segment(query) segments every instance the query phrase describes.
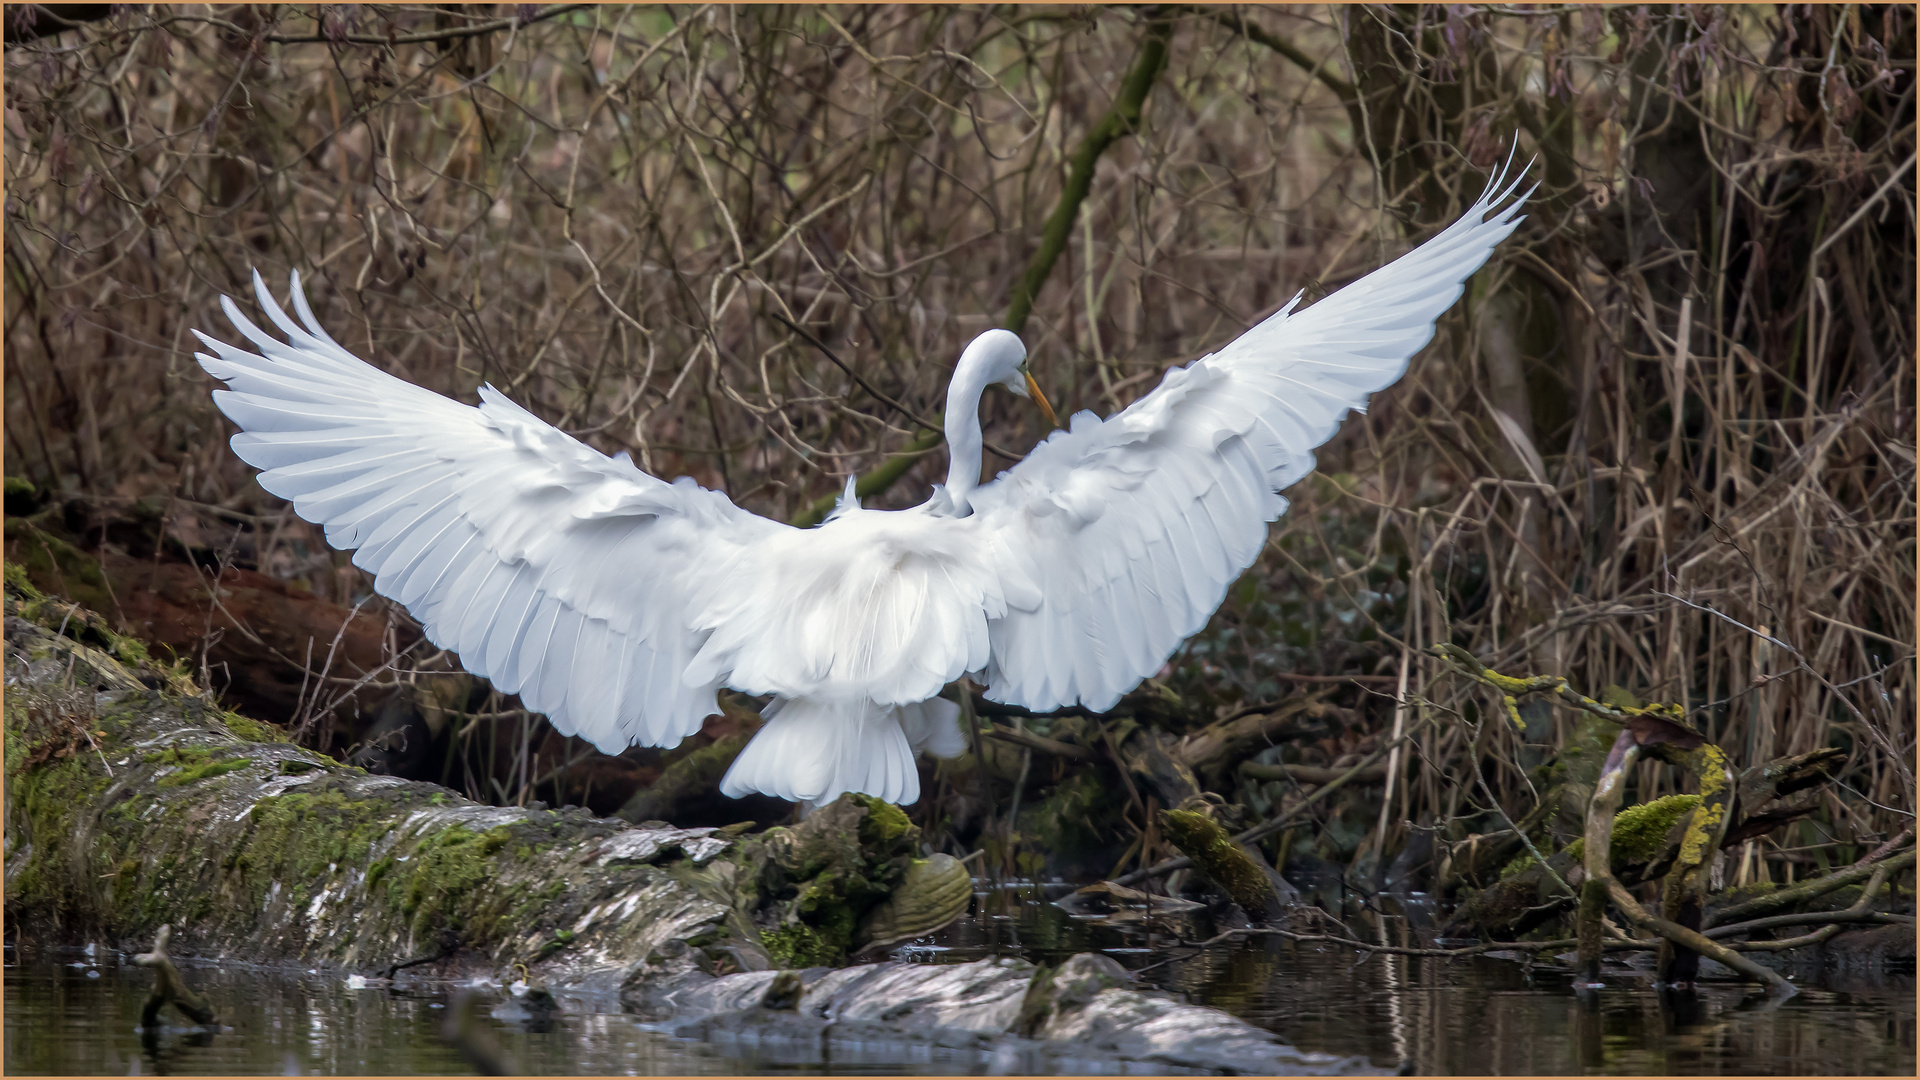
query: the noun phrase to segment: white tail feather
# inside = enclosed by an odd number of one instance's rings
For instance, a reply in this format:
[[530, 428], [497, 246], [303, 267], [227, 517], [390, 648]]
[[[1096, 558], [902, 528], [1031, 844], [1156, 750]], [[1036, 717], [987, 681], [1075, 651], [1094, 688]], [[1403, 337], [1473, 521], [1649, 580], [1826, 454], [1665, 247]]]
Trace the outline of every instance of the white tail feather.
[[796, 802], [824, 804], [847, 792], [861, 792], [902, 806], [918, 801], [919, 781], [914, 753], [896, 708], [867, 702], [823, 701], [803, 698], [777, 701], [763, 713], [768, 722], [745, 747], [721, 782], [721, 792], [735, 798], [756, 791]]
[[968, 739], [959, 724], [960, 708], [954, 703], [938, 697], [916, 704], [898, 706], [900, 723], [914, 753], [925, 752], [937, 757], [948, 758], [958, 757], [968, 750]]

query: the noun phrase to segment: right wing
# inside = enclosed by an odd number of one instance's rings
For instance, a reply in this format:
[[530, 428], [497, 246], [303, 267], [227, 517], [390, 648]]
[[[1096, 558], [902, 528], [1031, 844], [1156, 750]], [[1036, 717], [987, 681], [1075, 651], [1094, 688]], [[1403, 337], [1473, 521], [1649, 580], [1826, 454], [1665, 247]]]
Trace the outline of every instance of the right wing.
[[1462, 218], [1410, 253], [1297, 313], [1294, 301], [1216, 353], [1168, 373], [1156, 389], [1105, 421], [1085, 411], [971, 499], [976, 513], [966, 521], [1009, 560], [1007, 577], [1041, 583], [1038, 605], [1011, 609], [991, 623], [992, 659], [985, 673], [990, 698], [1042, 712], [1079, 702], [1096, 711], [1111, 708], [1134, 684], [1158, 671], [1182, 641], [1203, 628], [1234, 579], [1254, 562], [1287, 501], [1277, 494], [1313, 469], [1315, 449], [1332, 436], [1348, 410], [1364, 409], [1368, 395], [1393, 383], [1433, 334], [1435, 320], [1461, 296], [1464, 282], [1517, 226], [1521, 199], [1499, 206], [1515, 190], [1497, 176]]
[[211, 352], [195, 354], [204, 369], [230, 387], [213, 393], [218, 408], [243, 429], [230, 443], [267, 490], [291, 501], [301, 517], [324, 526], [329, 544], [354, 551], [354, 564], [375, 575], [375, 589], [413, 612], [434, 644], [458, 653], [463, 666], [608, 754], [632, 744], [673, 746], [717, 711], [715, 695], [727, 672], [691, 686], [682, 677], [707, 635], [685, 628], [689, 599], [726, 554], [790, 527], [749, 513], [687, 478], [670, 484], [638, 470], [625, 455], [611, 459], [538, 419], [487, 385], [479, 407], [463, 405], [374, 368], [350, 354], [321, 329], [293, 275], [292, 300], [304, 326], [295, 324], [273, 300], [256, 271], [253, 282], [261, 307], [289, 342], [258, 329], [224, 296], [222, 309], [259, 352], [248, 352], [194, 331]]

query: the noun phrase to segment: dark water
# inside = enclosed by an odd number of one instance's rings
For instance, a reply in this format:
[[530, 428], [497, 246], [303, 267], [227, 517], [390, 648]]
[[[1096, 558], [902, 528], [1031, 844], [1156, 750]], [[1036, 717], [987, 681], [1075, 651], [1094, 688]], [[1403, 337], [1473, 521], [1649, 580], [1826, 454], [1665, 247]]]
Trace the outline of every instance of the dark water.
[[[1363, 1056], [1384, 1067], [1407, 1064], [1422, 1075], [1915, 1075], [1916, 985], [1912, 971], [1846, 978], [1816, 971], [1795, 976], [1802, 993], [1784, 1001], [1769, 1001], [1745, 983], [1703, 981], [1696, 993], [1677, 997], [1656, 991], [1650, 971], [1615, 968], [1599, 993], [1576, 996], [1570, 974], [1550, 959], [1527, 965], [1507, 959], [1398, 957], [1268, 938], [1204, 949], [1170, 948], [1171, 936], [1153, 929], [1068, 917], [1052, 904], [987, 904], [1004, 912], [960, 923], [937, 939], [947, 952], [903, 953], [901, 958], [968, 960], [991, 954], [1015, 954], [1050, 963], [1089, 949], [1105, 952], [1138, 973], [1142, 983], [1220, 1008], [1276, 1033], [1299, 1049]], [[1394, 944], [1422, 945], [1401, 933], [1409, 919], [1396, 914], [1385, 922]], [[1415, 925], [1430, 923], [1432, 912], [1407, 911]], [[1212, 928], [1180, 926], [1189, 941]]]
[[[939, 936], [899, 951], [898, 958], [939, 964], [1009, 953], [1050, 961], [1097, 949], [1140, 971], [1140, 982], [1228, 1010], [1305, 1049], [1365, 1056], [1384, 1067], [1407, 1061], [1424, 1074], [1915, 1074], [1916, 1008], [1912, 973], [1839, 981], [1802, 977], [1804, 992], [1784, 1002], [1767, 1002], [1736, 983], [1706, 983], [1692, 997], [1664, 1000], [1644, 974], [1616, 973], [1590, 1004], [1576, 997], [1565, 972], [1490, 958], [1453, 961], [1389, 957], [1273, 940], [1171, 951], [1166, 923], [1152, 929], [1070, 917], [1051, 905], [1010, 897]], [[186, 966], [186, 977], [213, 1002], [222, 1028], [209, 1034], [171, 1028], [147, 1042], [134, 1029], [153, 974], [109, 953], [91, 963], [75, 949], [19, 954], [9, 948], [4, 976], [5, 1071], [10, 1074], [454, 1074], [473, 1068], [437, 1036], [454, 991], [351, 989], [339, 978], [230, 967]], [[484, 1011], [480, 1019], [523, 1072], [536, 1074], [941, 1073], [979, 1071], [982, 1062], [948, 1055], [906, 1061], [841, 1059], [801, 1068], [724, 1055], [710, 1047], [658, 1034], [619, 1014], [562, 1013], [546, 1025]]]

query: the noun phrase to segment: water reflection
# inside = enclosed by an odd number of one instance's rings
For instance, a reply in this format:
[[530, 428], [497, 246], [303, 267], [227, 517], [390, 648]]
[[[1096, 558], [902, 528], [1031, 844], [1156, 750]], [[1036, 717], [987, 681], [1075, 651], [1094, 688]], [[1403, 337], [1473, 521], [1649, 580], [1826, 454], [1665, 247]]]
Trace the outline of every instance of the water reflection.
[[[1130, 968], [1141, 969], [1143, 982], [1226, 1010], [1273, 1031], [1300, 1049], [1366, 1057], [1383, 1067], [1406, 1066], [1421, 1074], [1563, 1075], [1570, 1074], [1675, 1075], [1914, 1074], [1916, 1011], [1913, 972], [1843, 980], [1823, 975], [1800, 979], [1804, 992], [1786, 1001], [1764, 997], [1737, 983], [1705, 982], [1692, 994], [1657, 991], [1648, 972], [1610, 968], [1603, 990], [1575, 993], [1570, 973], [1550, 960], [1529, 965], [1484, 957], [1455, 960], [1397, 956], [1265, 939], [1186, 952], [1168, 964], [1169, 935], [1160, 931], [1146, 950], [1149, 930], [1070, 917], [1048, 902], [1063, 890], [1030, 890], [1009, 900], [988, 897], [988, 909], [1006, 917], [966, 921], [927, 943], [943, 947], [932, 962], [966, 961], [982, 955], [1018, 953], [1051, 963], [1085, 949], [1099, 949]], [[1419, 944], [1397, 915], [1353, 928], [1397, 944]]]
[[[7, 1074], [176, 1075], [243, 1074], [332, 1075], [471, 1074], [474, 1067], [438, 1037], [451, 994], [347, 989], [342, 980], [247, 969], [183, 964], [183, 974], [214, 1006], [219, 1027], [211, 1031], [168, 1025], [153, 1034], [137, 1032], [141, 1004], [152, 982], [152, 972], [103, 956], [96, 979], [63, 963], [72, 953], [16, 955], [10, 948], [5, 976], [4, 1064]], [[632, 1019], [621, 1015], [565, 1014], [544, 1026], [480, 1017], [521, 1068], [533, 1074], [731, 1074], [755, 1067], [752, 1059], [726, 1058], [705, 1047], [642, 1030]]]
[[[1694, 994], [1662, 996], [1642, 974], [1616, 970], [1598, 992], [1576, 992], [1566, 971], [1485, 958], [1452, 961], [1387, 956], [1267, 939], [1168, 953], [1178, 931], [1188, 940], [1210, 929], [1147, 918], [1115, 926], [1062, 913], [1039, 892], [997, 899], [985, 914], [897, 951], [898, 958], [944, 964], [999, 954], [1055, 962], [1080, 951], [1098, 950], [1141, 972], [1142, 983], [1231, 1011], [1307, 1050], [1365, 1057], [1427, 1074], [1914, 1074], [1916, 1006], [1912, 974], [1814, 984], [1786, 1002], [1758, 997], [1737, 984], [1705, 982]], [[343, 980], [229, 966], [186, 965], [189, 981], [213, 1002], [222, 1026], [212, 1031], [170, 1027], [144, 1038], [135, 1029], [152, 974], [104, 952], [88, 964], [73, 950], [18, 955], [7, 949], [4, 1071], [14, 1074], [467, 1074], [473, 1067], [438, 1037], [453, 993], [347, 988]], [[494, 992], [477, 1018], [518, 1066], [533, 1074], [946, 1073], [981, 1071], [991, 1064], [965, 1055], [914, 1053], [898, 1046], [818, 1061], [687, 1042], [649, 1031], [617, 1012], [535, 1015]]]

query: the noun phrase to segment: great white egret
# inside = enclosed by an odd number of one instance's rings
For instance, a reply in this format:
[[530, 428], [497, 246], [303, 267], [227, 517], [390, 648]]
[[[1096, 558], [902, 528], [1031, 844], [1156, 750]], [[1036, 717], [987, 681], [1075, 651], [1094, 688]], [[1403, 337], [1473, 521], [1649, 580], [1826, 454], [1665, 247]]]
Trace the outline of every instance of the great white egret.
[[287, 342], [260, 330], [223, 296], [223, 309], [258, 354], [199, 334], [218, 407], [241, 428], [230, 445], [282, 497], [419, 619], [432, 643], [458, 653], [463, 666], [609, 754], [633, 744], [672, 746], [702, 726], [722, 686], [773, 698], [766, 721], [721, 782], [729, 796], [757, 791], [817, 805], [850, 790], [909, 804], [920, 794], [914, 754], [958, 755], [967, 744], [941, 689], [968, 674], [995, 700], [1043, 712], [1075, 703], [1106, 710], [1203, 626], [1288, 505], [1278, 492], [1304, 477], [1345, 414], [1394, 381], [1495, 246], [1516, 228], [1521, 197], [1498, 175], [1463, 217], [1414, 251], [1301, 311], [1294, 300], [1216, 353], [1168, 371], [1157, 388], [1106, 420], [1082, 411], [996, 480], [983, 486], [979, 398], [990, 384], [1035, 392], [1018, 336], [990, 329], [963, 350], [950, 384], [944, 424], [951, 460], [947, 481], [925, 504], [903, 511], [867, 511], [847, 492], [833, 515], [816, 528], [797, 528], [747, 512], [687, 477], [669, 483], [578, 442], [485, 386], [475, 408], [413, 385], [360, 361], [321, 328], [293, 275], [294, 323], [254, 274], [259, 305]]

